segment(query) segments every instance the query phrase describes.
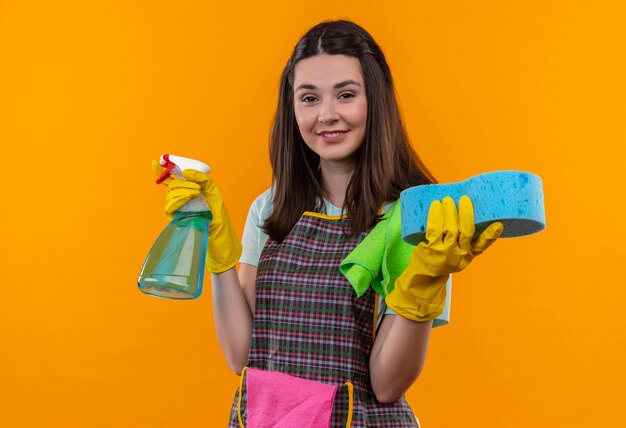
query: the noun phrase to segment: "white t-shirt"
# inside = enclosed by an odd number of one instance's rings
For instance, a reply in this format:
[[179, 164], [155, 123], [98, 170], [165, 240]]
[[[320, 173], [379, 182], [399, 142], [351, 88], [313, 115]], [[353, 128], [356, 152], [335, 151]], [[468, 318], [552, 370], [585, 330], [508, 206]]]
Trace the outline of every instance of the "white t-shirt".
[[[250, 208], [244, 228], [242, 240], [242, 253], [239, 262], [257, 266], [259, 261], [261, 252], [268, 237], [263, 228], [266, 219], [271, 215], [273, 207], [272, 203], [273, 199], [272, 193], [270, 188], [256, 198]], [[446, 299], [443, 312], [433, 322], [433, 327], [443, 326], [449, 322], [449, 316], [451, 293], [451, 274], [446, 285]], [[384, 314], [395, 314], [391, 309], [387, 307], [383, 297], [379, 295], [378, 316], [377, 322], [379, 325]], [[332, 216], [337, 216], [341, 215], [341, 208], [334, 206], [325, 199], [325, 214]], [[382, 209], [384, 214], [391, 205], [390, 203]]]

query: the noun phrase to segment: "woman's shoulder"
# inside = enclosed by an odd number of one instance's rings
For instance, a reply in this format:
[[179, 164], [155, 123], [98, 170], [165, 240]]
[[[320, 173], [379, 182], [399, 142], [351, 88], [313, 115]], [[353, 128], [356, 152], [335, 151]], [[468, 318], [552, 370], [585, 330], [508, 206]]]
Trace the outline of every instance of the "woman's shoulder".
[[273, 207], [273, 187], [270, 187], [262, 193], [256, 197], [251, 206], [250, 211], [258, 218], [264, 220], [271, 215]]
[[255, 198], [253, 204], [265, 204], [270, 203], [271, 205], [273, 198], [273, 187], [269, 187]]
[[382, 212], [383, 215], [388, 212], [390, 208], [397, 202], [399, 202], [399, 198], [398, 200], [392, 201], [388, 201], [383, 203]]

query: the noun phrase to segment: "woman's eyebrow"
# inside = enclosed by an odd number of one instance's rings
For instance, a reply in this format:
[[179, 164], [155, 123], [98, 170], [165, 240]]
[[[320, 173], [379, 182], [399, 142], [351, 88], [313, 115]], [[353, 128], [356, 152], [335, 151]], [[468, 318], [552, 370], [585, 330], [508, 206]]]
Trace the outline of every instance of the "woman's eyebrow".
[[334, 89], [338, 89], [352, 84], [353, 85], [361, 86], [362, 85], [358, 82], [353, 80], [348, 80], [341, 82], [334, 85], [333, 87]]
[[[353, 85], [361, 86], [362, 85], [358, 82], [354, 80], [345, 80], [334, 85], [332, 89], [339, 89], [352, 84]], [[305, 83], [298, 86], [295, 90], [296, 91], [303, 89], [312, 90], [319, 89], [314, 85]]]

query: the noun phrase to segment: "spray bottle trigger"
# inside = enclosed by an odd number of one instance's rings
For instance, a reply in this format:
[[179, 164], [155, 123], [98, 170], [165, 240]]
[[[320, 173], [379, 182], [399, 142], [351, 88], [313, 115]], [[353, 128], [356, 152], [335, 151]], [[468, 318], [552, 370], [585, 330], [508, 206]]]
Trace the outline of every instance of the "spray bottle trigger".
[[156, 180], [156, 184], [160, 184], [170, 176], [171, 174], [172, 169], [176, 166], [169, 158], [169, 154], [165, 154], [162, 156], [165, 163], [164, 165], [165, 169], [162, 175]]

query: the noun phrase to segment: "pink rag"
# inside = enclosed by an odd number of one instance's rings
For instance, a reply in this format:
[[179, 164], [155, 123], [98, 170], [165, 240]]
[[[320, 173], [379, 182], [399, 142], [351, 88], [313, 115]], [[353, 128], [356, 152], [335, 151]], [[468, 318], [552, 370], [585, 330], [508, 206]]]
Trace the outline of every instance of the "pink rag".
[[295, 427], [306, 428], [329, 428], [330, 420], [334, 398], [338, 387], [314, 381], [299, 378], [278, 372], [248, 369], [246, 375], [248, 428], [291, 428]]

